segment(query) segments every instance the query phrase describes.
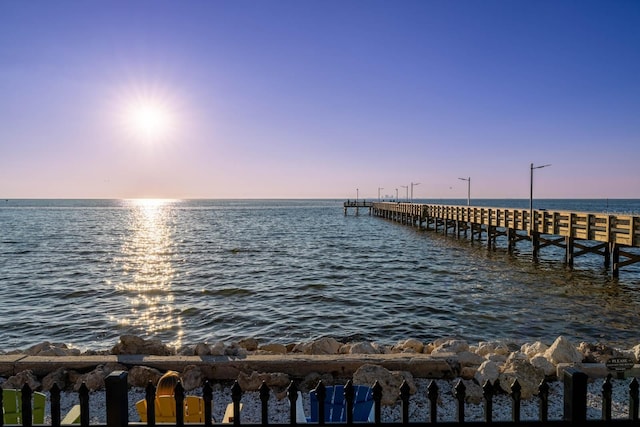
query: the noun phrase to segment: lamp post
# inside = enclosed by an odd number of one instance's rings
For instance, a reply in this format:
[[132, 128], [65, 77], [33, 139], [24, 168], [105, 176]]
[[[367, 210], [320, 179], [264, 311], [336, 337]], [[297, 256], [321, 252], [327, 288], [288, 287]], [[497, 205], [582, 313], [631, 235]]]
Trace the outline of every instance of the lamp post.
[[398, 202], [398, 188], [395, 189], [396, 193], [396, 202]]
[[382, 187], [378, 187], [378, 201], [380, 201], [380, 190], [385, 189]]
[[531, 231], [533, 227], [533, 173], [534, 169], [540, 169], [546, 167], [551, 166], [551, 164], [547, 164], [538, 166], [534, 166], [533, 162], [530, 165], [530, 209], [529, 226], [529, 230]]
[[356, 203], [358, 202], [359, 194], [359, 190], [357, 187], [356, 192]]
[[467, 181], [468, 185], [467, 198], [467, 206], [470, 206], [470, 186], [471, 178], [469, 177], [467, 178], [457, 178], [460, 180]]
[[412, 181], [411, 186], [411, 202], [413, 202], [413, 187], [418, 185], [421, 183], [413, 183]]
[[406, 189], [406, 200], [408, 203], [409, 197], [409, 193], [408, 186], [401, 186], [401, 187]]

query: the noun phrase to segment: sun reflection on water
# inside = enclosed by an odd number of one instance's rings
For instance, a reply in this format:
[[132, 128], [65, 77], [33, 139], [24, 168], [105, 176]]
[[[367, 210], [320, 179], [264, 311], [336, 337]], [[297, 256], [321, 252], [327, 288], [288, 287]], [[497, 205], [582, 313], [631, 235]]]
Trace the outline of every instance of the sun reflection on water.
[[112, 316], [112, 320], [123, 326], [131, 326], [149, 336], [154, 336], [166, 330], [172, 330], [177, 339], [171, 345], [181, 346], [182, 328], [182, 319], [175, 315], [175, 305], [172, 281], [176, 274], [172, 261], [174, 251], [172, 235], [171, 206], [174, 200], [150, 199], [134, 199], [126, 202], [131, 205], [130, 234], [124, 238], [121, 251], [123, 279], [115, 288], [126, 293], [131, 309], [129, 315]]

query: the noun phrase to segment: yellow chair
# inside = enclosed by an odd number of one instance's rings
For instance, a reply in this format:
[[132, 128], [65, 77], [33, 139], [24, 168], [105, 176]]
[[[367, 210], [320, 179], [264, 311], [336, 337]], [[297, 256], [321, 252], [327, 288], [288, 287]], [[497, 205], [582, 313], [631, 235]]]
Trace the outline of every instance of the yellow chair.
[[[157, 396], [155, 400], [155, 418], [157, 423], [176, 423], [176, 402], [173, 396]], [[184, 423], [204, 423], [204, 400], [202, 397], [189, 395], [184, 397]], [[147, 403], [145, 399], [136, 402], [136, 408], [142, 422], [147, 422]], [[233, 418], [233, 405], [229, 404], [226, 409], [224, 422], [230, 422]]]
[[[22, 424], [22, 395], [21, 390], [11, 389], [3, 389], [3, 414], [4, 424]], [[39, 392], [32, 392], [32, 420], [33, 424], [43, 424], [44, 420], [46, 401], [46, 395]]]

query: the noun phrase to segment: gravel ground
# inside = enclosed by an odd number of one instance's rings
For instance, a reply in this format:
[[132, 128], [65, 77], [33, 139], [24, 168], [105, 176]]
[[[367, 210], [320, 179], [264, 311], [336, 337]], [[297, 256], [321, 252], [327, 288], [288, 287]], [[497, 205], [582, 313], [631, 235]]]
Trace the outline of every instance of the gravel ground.
[[[456, 421], [457, 403], [452, 394], [452, 390], [457, 381], [436, 380], [440, 393], [440, 400], [438, 404], [438, 421]], [[410, 421], [429, 420], [429, 402], [427, 398], [427, 390], [430, 380], [416, 379], [417, 393], [411, 396], [410, 405]], [[612, 411], [612, 418], [628, 418], [629, 386], [631, 378], [622, 380], [613, 380]], [[245, 392], [242, 397], [243, 408], [240, 419], [244, 423], [259, 423], [261, 414], [259, 392]], [[602, 412], [602, 389], [603, 379], [595, 379], [588, 384], [588, 419], [600, 419]], [[550, 383], [549, 406], [549, 419], [560, 420], [563, 415], [563, 382], [558, 381]], [[273, 394], [269, 400], [269, 423], [289, 423], [290, 413], [287, 398], [277, 399]], [[104, 391], [90, 393], [91, 424], [98, 424], [106, 422], [106, 407]], [[231, 392], [229, 386], [214, 385], [214, 419], [221, 420], [227, 403], [231, 402]], [[493, 420], [511, 420], [511, 398], [506, 395], [499, 395], [494, 398]], [[539, 401], [535, 398], [521, 403], [521, 420], [538, 420]], [[140, 421], [135, 408], [135, 402], [145, 397], [144, 389], [132, 388], [129, 392], [129, 421]], [[382, 414], [383, 422], [399, 422], [401, 418], [401, 406], [399, 400], [394, 407], [383, 407]], [[483, 405], [465, 404], [465, 421], [483, 421]], [[61, 404], [63, 416], [79, 400], [76, 393], [62, 393]], [[302, 401], [308, 415], [308, 395]], [[201, 395], [201, 390], [193, 390], [193, 394]], [[51, 421], [48, 413], [46, 422]]]

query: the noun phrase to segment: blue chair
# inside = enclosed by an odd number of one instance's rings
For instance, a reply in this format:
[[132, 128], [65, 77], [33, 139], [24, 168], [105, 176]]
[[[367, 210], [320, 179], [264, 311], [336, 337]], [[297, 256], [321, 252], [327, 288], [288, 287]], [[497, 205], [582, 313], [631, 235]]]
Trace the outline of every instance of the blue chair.
[[[326, 386], [325, 388], [324, 415], [326, 423], [347, 422], [346, 403], [344, 395], [344, 385]], [[372, 388], [362, 385], [354, 385], [353, 422], [373, 422], [373, 404], [374, 404]], [[316, 390], [310, 391], [310, 410], [311, 416], [307, 418], [307, 422], [318, 422], [318, 402]]]

